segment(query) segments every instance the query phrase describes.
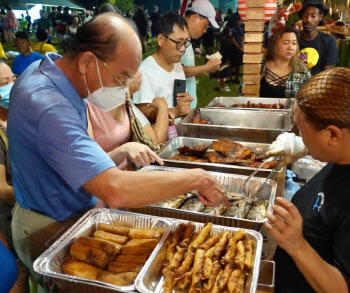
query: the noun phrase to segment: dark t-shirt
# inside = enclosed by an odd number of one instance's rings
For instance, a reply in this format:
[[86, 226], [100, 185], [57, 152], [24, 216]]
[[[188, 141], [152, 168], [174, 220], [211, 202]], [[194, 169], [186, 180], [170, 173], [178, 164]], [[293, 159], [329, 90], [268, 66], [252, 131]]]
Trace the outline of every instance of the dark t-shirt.
[[[297, 207], [303, 218], [303, 234], [308, 243], [313, 247], [323, 260], [336, 267], [341, 272], [349, 287], [350, 281], [350, 255], [349, 251], [350, 245], [350, 183], [349, 185], [350, 165], [337, 165], [329, 163], [302, 188], [295, 194], [292, 201]], [[278, 247], [275, 254], [276, 268], [276, 288], [275, 293], [301, 293], [315, 292], [300, 272], [291, 257], [282, 249]]]
[[41, 18], [40, 20], [39, 18], [37, 25], [38, 23], [38, 28], [48, 29], [47, 30], [51, 27], [52, 27], [52, 23], [50, 19], [48, 18]]
[[305, 40], [300, 37], [299, 44], [300, 50], [307, 48], [314, 48], [319, 54], [319, 59], [316, 65], [311, 68], [311, 75], [315, 75], [320, 72], [324, 70], [324, 66], [337, 64], [339, 62], [337, 46], [334, 37], [328, 34], [318, 31], [318, 34], [315, 39], [311, 40]]
[[159, 19], [161, 16], [159, 12], [153, 12], [150, 17], [150, 19], [152, 23], [152, 31], [156, 31], [157, 27], [157, 23]]

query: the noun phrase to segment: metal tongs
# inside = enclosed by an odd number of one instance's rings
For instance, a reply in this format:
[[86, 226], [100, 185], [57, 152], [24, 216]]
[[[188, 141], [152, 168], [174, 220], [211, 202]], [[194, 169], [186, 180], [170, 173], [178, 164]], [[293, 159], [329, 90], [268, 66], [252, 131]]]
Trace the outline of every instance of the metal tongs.
[[249, 189], [248, 189], [251, 178], [254, 177], [257, 172], [262, 168], [265, 163], [277, 159], [277, 157], [270, 157], [264, 160], [249, 176], [245, 181], [244, 184], [244, 191], [248, 198], [250, 199], [254, 199], [258, 198], [260, 193], [264, 188], [265, 187], [268, 180], [274, 178], [276, 171], [277, 173], [276, 168], [279, 164], [282, 158], [282, 156], [280, 156], [278, 157], [278, 161], [277, 163], [271, 171], [269, 175], [265, 180], [259, 187], [257, 191], [253, 194], [249, 193]]

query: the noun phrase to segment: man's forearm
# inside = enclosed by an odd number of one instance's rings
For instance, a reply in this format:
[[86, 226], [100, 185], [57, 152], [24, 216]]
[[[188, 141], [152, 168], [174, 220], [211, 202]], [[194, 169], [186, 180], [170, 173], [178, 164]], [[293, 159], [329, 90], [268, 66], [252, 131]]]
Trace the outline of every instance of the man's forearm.
[[203, 65], [199, 66], [183, 66], [183, 67], [185, 74], [186, 77], [198, 76], [203, 75], [209, 73], [208, 68], [206, 65]]

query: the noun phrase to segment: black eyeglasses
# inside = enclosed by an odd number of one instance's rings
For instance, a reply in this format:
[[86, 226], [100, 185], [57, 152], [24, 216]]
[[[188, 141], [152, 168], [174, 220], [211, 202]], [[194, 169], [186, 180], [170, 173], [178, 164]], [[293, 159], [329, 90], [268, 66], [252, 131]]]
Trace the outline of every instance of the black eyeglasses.
[[189, 39], [186, 41], [176, 41], [171, 38], [167, 37], [169, 36], [164, 35], [163, 36], [171, 41], [176, 44], [176, 49], [179, 50], [183, 47], [181, 46], [185, 46], [185, 48], [189, 47], [191, 43], [190, 44], [190, 39]]

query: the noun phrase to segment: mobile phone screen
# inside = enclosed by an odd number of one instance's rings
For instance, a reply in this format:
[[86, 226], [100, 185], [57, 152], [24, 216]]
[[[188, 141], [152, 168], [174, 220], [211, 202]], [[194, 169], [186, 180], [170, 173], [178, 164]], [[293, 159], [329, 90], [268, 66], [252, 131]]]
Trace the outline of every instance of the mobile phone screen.
[[173, 99], [173, 104], [175, 108], [177, 106], [177, 102], [176, 98], [178, 93], [185, 93], [186, 91], [186, 80], [175, 79], [174, 82]]

